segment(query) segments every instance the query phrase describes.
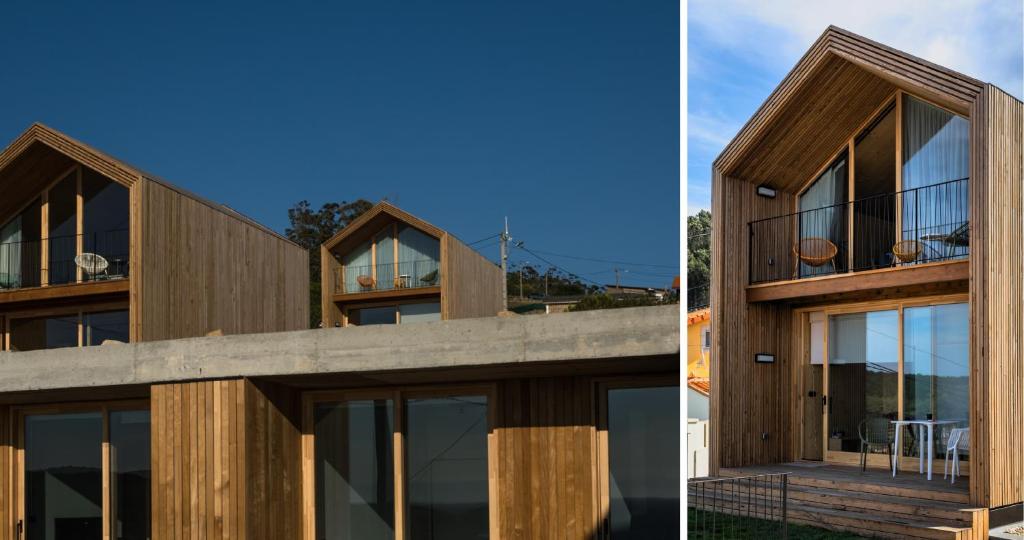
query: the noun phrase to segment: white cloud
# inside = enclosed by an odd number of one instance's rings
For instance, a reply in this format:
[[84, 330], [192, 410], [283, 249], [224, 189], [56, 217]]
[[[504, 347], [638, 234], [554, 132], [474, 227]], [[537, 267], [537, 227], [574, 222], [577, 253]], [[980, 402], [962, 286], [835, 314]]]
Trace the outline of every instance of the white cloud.
[[832, 24], [971, 76], [994, 84], [1019, 97], [1024, 96], [1024, 4], [1018, 0], [865, 0], [854, 2], [843, 0], [806, 1], [796, 0], [689, 0], [688, 25], [700, 28], [700, 34], [714, 41], [716, 45], [771, 65], [791, 67], [828, 25]]

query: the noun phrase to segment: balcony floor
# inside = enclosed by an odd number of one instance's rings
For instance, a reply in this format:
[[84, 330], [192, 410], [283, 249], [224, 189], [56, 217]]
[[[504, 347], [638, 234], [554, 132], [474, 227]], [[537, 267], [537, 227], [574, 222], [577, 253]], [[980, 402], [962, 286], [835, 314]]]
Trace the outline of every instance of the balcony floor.
[[751, 285], [746, 288], [747, 302], [785, 301], [807, 303], [825, 300], [879, 299], [896, 294], [904, 295], [924, 293], [941, 293], [966, 292], [969, 275], [969, 258], [955, 260], [824, 276]]

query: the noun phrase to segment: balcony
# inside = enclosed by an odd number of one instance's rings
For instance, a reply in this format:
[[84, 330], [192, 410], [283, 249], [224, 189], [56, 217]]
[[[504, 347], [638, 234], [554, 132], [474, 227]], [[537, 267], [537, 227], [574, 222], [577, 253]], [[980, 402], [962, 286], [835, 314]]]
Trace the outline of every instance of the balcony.
[[439, 287], [441, 274], [438, 260], [419, 260], [405, 262], [360, 266], [342, 266], [335, 269], [333, 291], [335, 295], [345, 294], [370, 293], [380, 291], [398, 291]]
[[0, 291], [10, 291], [50, 285], [58, 285], [126, 279], [129, 273], [129, 230], [124, 230], [111, 231], [0, 243]]
[[749, 284], [754, 285], [892, 268], [917, 268], [924, 264], [965, 259], [969, 254], [968, 178], [945, 182], [755, 221], [749, 223]]

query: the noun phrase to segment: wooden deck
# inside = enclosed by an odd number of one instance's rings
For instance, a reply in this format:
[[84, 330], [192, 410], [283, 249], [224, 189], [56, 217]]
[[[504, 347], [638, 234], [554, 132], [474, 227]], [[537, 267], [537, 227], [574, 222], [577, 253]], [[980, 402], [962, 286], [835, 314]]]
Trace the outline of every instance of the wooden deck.
[[[857, 467], [810, 462], [797, 462], [762, 466], [722, 469], [721, 477], [736, 477], [785, 472], [789, 473], [787, 495], [787, 514], [790, 522], [852, 532], [867, 537], [890, 538], [924, 538], [961, 540], [986, 538], [988, 527], [988, 510], [969, 507], [969, 479], [961, 476], [954, 485], [941, 479], [941, 472], [930, 481], [916, 472], [902, 471], [894, 478], [887, 469], [871, 468], [863, 472]], [[746, 510], [744, 503], [734, 503], [725, 492], [718, 499], [704, 502], [731, 513], [741, 513]]]

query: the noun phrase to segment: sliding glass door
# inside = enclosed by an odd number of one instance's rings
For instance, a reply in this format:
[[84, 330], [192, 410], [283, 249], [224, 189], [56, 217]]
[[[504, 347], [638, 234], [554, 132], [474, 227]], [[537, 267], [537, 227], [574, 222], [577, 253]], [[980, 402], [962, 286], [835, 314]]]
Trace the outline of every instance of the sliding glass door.
[[[951, 427], [968, 427], [969, 411], [969, 337], [968, 305], [961, 295], [930, 301], [907, 300], [878, 303], [871, 307], [858, 309], [837, 308], [823, 311], [828, 321], [824, 335], [811, 333], [810, 347], [823, 346], [825, 353], [826, 402], [825, 411], [827, 431], [823, 436], [827, 459], [849, 461], [842, 453], [859, 453], [861, 439], [870, 424], [889, 425], [896, 420], [939, 420], [933, 442], [939, 446]], [[916, 431], [904, 437], [904, 452], [920, 452], [922, 445], [916, 439]]]
[[21, 455], [16, 493], [18, 538], [29, 540], [83, 540], [109, 538], [120, 540], [147, 540], [150, 536], [150, 416], [143, 403], [84, 406], [28, 408], [19, 411]]

